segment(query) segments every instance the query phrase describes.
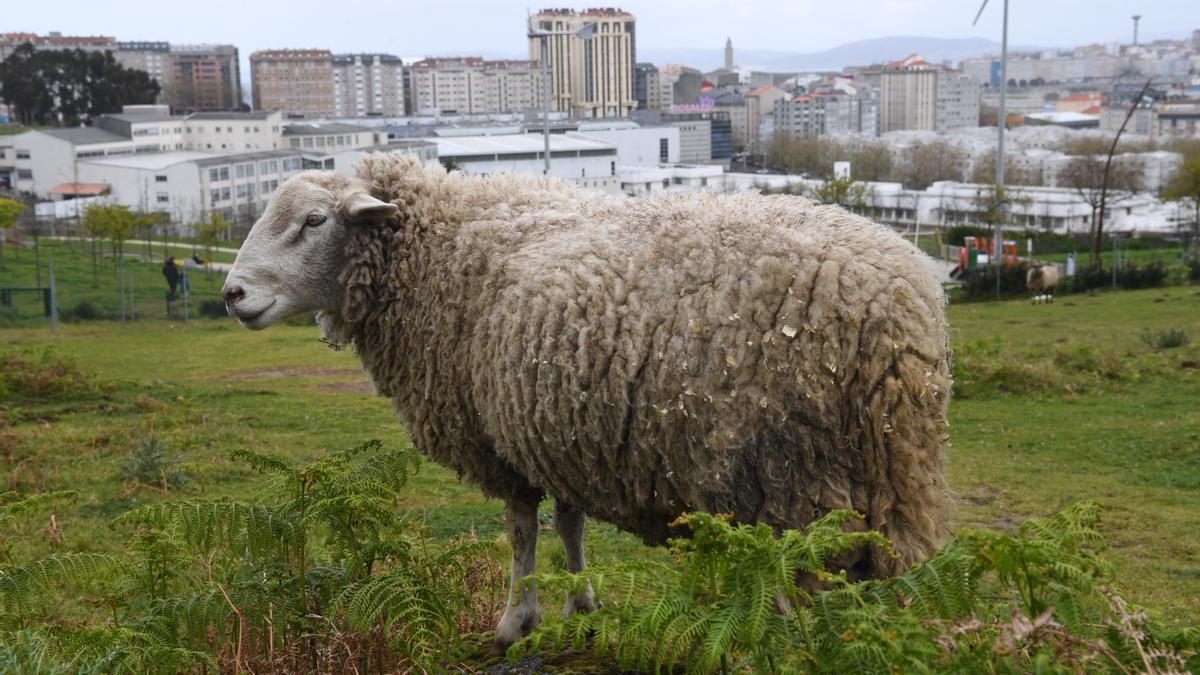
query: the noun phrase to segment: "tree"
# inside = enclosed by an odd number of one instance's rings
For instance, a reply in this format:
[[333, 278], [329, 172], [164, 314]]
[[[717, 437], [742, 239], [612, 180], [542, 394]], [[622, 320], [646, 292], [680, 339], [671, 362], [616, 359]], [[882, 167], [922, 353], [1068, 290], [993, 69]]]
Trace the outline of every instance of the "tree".
[[100, 114], [119, 112], [123, 105], [155, 102], [161, 87], [146, 72], [126, 68], [116, 61], [111, 52], [86, 52], [82, 50], [37, 50], [28, 42], [16, 48], [0, 65], [0, 97], [14, 107], [18, 121], [27, 125], [60, 124], [73, 127]]
[[[1010, 157], [1006, 157], [1004, 173], [1005, 173], [1005, 183], [1009, 185], [1037, 185], [1041, 183], [1035, 171], [1018, 166]], [[971, 173], [970, 182], [982, 184], [994, 184], [996, 180], [996, 163], [989, 160], [979, 162]]]
[[[1104, 197], [1104, 178], [1106, 162], [1101, 156], [1077, 156], [1068, 161], [1058, 178], [1059, 184], [1074, 189], [1082, 201], [1091, 207], [1090, 234], [1094, 236], [1098, 218], [1098, 212]], [[1110, 206], [1130, 198], [1141, 189], [1141, 177], [1140, 166], [1133, 162], [1118, 162], [1110, 166], [1106, 202]]]
[[124, 252], [124, 243], [133, 233], [134, 227], [143, 215], [131, 211], [128, 206], [116, 204], [92, 205], [87, 208], [82, 223], [84, 229], [92, 239], [93, 279], [93, 286], [98, 285], [97, 276], [97, 241], [102, 238], [110, 240], [115, 260], [119, 260]]
[[914, 144], [905, 150], [900, 175], [901, 181], [907, 189], [923, 190], [929, 187], [933, 182], [947, 180], [962, 180], [965, 167], [964, 157], [960, 151], [944, 141], [933, 141]]
[[868, 194], [868, 187], [865, 183], [852, 180], [849, 176], [841, 177], [834, 176], [813, 190], [813, 196], [817, 201], [827, 204], [836, 204], [851, 210], [860, 211], [866, 206], [866, 198]]
[[1185, 238], [1184, 245], [1187, 249], [1188, 241], [1192, 236], [1200, 236], [1200, 155], [1192, 155], [1185, 158], [1184, 162], [1174, 171], [1162, 194], [1163, 198], [1172, 201], [1178, 201], [1186, 204], [1190, 202], [1193, 213], [1190, 236]]
[[17, 217], [24, 209], [24, 205], [20, 202], [15, 200], [4, 198], [0, 198], [0, 230], [4, 235], [4, 241], [0, 243], [0, 269], [3, 269], [4, 261], [3, 252], [3, 246], [7, 243], [8, 235], [8, 231], [14, 228], [17, 221]]
[[891, 179], [893, 170], [893, 162], [891, 153], [886, 143], [874, 142], [865, 144], [849, 155], [853, 174], [863, 181], [887, 181]]
[[207, 270], [210, 286], [212, 283], [211, 261], [213, 249], [219, 242], [221, 234], [228, 229], [229, 224], [219, 212], [213, 212], [207, 222], [203, 221], [195, 225], [197, 243], [204, 247], [205, 255], [205, 266]]

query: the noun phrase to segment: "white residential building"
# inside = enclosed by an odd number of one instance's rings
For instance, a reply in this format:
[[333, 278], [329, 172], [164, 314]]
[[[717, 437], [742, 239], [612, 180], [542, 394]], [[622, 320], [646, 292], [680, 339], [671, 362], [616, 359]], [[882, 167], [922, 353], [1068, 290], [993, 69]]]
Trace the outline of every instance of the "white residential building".
[[404, 67], [401, 58], [388, 54], [369, 53], [365, 54], [333, 54], [334, 115], [339, 117], [392, 116], [404, 115], [405, 106], [404, 81]]
[[541, 73], [536, 63], [529, 61], [490, 61], [475, 57], [425, 59], [411, 66], [414, 111], [421, 115], [512, 113], [542, 108]]

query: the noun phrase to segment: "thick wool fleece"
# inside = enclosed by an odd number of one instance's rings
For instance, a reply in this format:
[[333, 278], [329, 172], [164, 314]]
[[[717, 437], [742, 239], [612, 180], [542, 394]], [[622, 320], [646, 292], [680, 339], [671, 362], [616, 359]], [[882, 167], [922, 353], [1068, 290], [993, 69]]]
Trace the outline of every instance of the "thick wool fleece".
[[865, 551], [854, 571], [873, 576], [892, 574], [933, 552], [946, 526], [947, 500], [942, 451], [951, 381], [943, 292], [925, 256], [889, 229], [834, 207], [795, 197], [682, 195], [630, 198], [587, 193], [557, 181], [525, 176], [468, 177], [397, 155], [371, 155], [358, 168], [375, 196], [400, 206], [399, 223], [358, 229], [349, 247], [344, 308], [322, 320], [328, 338], [352, 344], [381, 395], [389, 397], [417, 447], [495, 497], [535, 498], [544, 492], [654, 543], [665, 541], [670, 521], [684, 511], [726, 512], [743, 522], [761, 521], [778, 528], [799, 528], [834, 508], [853, 509], [894, 542], [897, 556]]

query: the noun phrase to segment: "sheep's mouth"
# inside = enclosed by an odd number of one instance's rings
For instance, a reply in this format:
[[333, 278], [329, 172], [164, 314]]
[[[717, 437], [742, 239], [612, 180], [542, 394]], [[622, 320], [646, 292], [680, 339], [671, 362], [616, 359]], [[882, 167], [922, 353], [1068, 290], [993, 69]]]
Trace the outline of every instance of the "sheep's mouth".
[[246, 311], [235, 308], [230, 308], [230, 312], [237, 318], [242, 325], [255, 330], [266, 327], [269, 322], [262, 321], [266, 314], [276, 305], [278, 298], [274, 298], [270, 303], [261, 309], [256, 311]]

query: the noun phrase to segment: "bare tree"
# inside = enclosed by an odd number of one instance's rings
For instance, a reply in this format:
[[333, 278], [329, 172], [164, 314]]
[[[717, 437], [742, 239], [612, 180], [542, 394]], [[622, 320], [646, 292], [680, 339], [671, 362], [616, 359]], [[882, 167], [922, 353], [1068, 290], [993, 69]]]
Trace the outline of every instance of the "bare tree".
[[1120, 138], [1141, 101], [1142, 101], [1152, 82], [1152, 79], [1148, 79], [1137, 96], [1133, 100], [1121, 125], [1117, 132], [1109, 149], [1105, 163], [1098, 215], [1096, 224], [1093, 251], [1093, 263], [1096, 268], [1100, 267], [1101, 246], [1106, 209], [1107, 197], [1110, 188], [1113, 159]]
[[1105, 196], [1105, 175], [1107, 162], [1100, 156], [1078, 156], [1071, 159], [1062, 170], [1059, 179], [1059, 183], [1074, 190], [1091, 209], [1089, 236], [1094, 236], [1099, 219], [1098, 212], [1103, 201], [1108, 206], [1112, 206], [1132, 197], [1142, 188], [1142, 176], [1138, 166], [1131, 162], [1118, 162], [1108, 168], [1108, 181], [1107, 196]]
[[918, 143], [905, 150], [900, 171], [901, 180], [906, 188], [921, 190], [928, 188], [935, 181], [950, 180], [960, 181], [964, 178], [965, 160], [961, 152], [949, 144], [942, 141], [932, 141], [923, 143]]

